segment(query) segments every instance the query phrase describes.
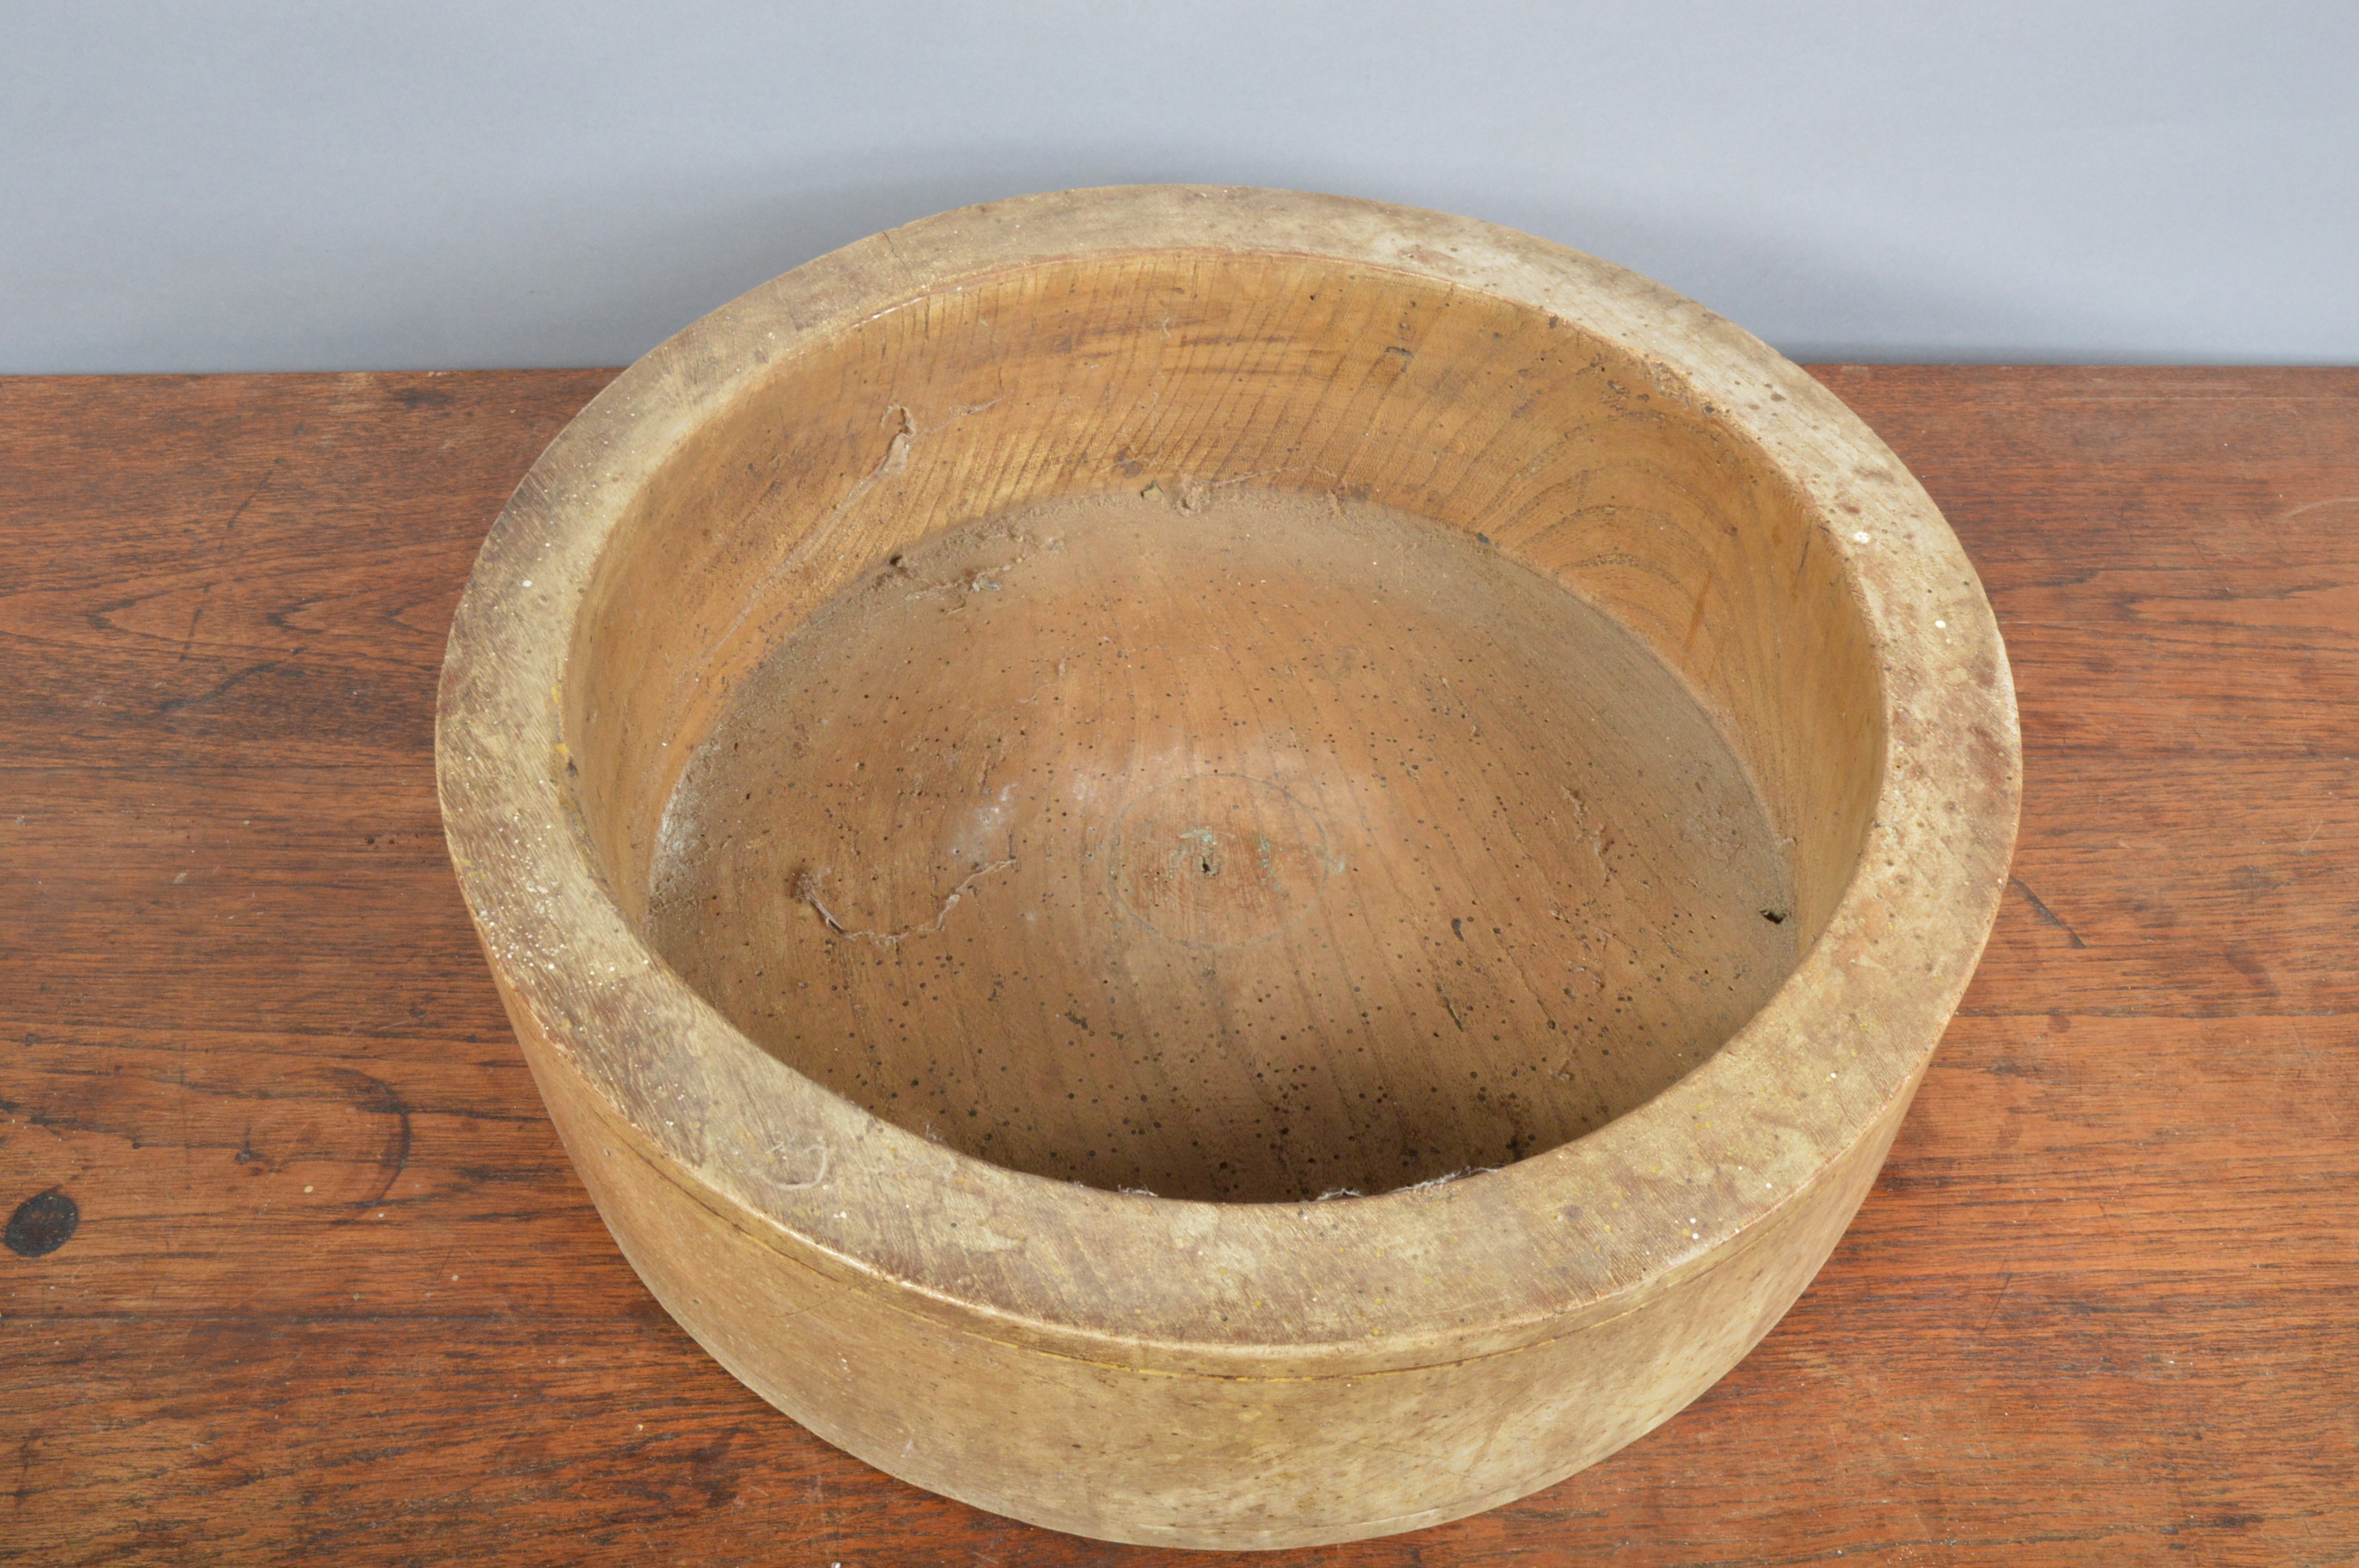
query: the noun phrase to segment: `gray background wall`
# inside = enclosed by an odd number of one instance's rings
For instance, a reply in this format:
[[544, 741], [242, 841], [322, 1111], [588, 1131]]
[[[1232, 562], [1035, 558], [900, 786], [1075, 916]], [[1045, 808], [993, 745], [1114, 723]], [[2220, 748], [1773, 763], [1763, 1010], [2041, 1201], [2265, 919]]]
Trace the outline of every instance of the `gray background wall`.
[[860, 235], [948, 207], [1027, 190], [1129, 181], [1233, 181], [1354, 193], [1469, 213], [1572, 243], [1658, 276], [1803, 358], [2354, 362], [2359, 349], [2359, 4], [1317, 4], [1184, 0], [1164, 5], [706, 3], [50, 4], [0, 0], [0, 372], [94, 372], [618, 364], [753, 284]]

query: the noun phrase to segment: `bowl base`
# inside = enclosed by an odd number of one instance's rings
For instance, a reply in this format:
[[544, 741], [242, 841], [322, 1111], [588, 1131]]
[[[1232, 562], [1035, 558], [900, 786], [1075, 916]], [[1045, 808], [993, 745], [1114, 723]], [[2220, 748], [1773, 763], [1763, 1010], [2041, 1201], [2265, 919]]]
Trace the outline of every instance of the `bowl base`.
[[648, 937], [672, 965], [766, 1050], [883, 1118], [1004, 1167], [1163, 1196], [1266, 1202], [1385, 1191], [1510, 1162], [1565, 1142], [1638, 1105], [1699, 1065], [1754, 1013], [1797, 961], [1790, 850], [1695, 693], [1618, 622], [1478, 535], [1333, 494], [1141, 474], [1132, 489], [1063, 500], [948, 530], [880, 561], [790, 634], [735, 692], [671, 796], [652, 869]]

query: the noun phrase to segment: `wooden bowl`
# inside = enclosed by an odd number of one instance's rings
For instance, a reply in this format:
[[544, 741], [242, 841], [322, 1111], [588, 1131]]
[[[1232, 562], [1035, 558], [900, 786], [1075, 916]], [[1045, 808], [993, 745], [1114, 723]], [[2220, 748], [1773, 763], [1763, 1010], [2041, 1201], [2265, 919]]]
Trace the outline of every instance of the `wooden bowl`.
[[623, 374], [550, 446], [491, 534], [456, 618], [441, 688], [437, 764], [451, 854], [496, 979], [561, 1138], [621, 1248], [664, 1305], [727, 1369], [829, 1442], [919, 1486], [1051, 1528], [1126, 1542], [1271, 1548], [1408, 1530], [1514, 1499], [1615, 1451], [1693, 1400], [1768, 1330], [1820, 1266], [1868, 1187], [1980, 952], [2006, 875], [2019, 791], [2017, 729], [2004, 649], [1973, 569], [1922, 489], [1840, 402], [1759, 341], [1683, 298], [1584, 254], [1470, 221], [1359, 201], [1249, 189], [1140, 188], [1049, 194], [958, 211], [867, 240], [792, 272], [695, 324]]

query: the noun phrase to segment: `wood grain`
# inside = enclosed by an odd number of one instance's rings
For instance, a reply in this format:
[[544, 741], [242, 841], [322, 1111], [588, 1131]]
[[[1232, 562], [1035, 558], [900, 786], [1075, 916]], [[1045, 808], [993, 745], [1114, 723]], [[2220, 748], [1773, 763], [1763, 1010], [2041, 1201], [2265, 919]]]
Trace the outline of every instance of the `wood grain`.
[[[429, 715], [443, 626], [483, 531], [520, 472], [604, 375], [535, 374], [0, 382], [0, 504], [11, 563], [0, 596], [9, 678], [0, 685], [0, 1208], [58, 1187], [81, 1207], [75, 1236], [45, 1258], [0, 1255], [0, 1558], [29, 1562], [1087, 1563], [1199, 1560], [1054, 1536], [915, 1492], [826, 1448], [726, 1378], [651, 1303], [588, 1208], [511, 1042], [442, 860], [432, 795]], [[1817, 1283], [1758, 1350], [1686, 1413], [1614, 1458], [1521, 1504], [1419, 1535], [1280, 1556], [1316, 1563], [2346, 1563], [2359, 1557], [2354, 1110], [2359, 1090], [2351, 934], [2359, 920], [2359, 372], [1844, 369], [1821, 373], [1924, 480], [1976, 560], [2007, 633], [2025, 716], [2027, 795], [2014, 897], [1875, 1192]]]

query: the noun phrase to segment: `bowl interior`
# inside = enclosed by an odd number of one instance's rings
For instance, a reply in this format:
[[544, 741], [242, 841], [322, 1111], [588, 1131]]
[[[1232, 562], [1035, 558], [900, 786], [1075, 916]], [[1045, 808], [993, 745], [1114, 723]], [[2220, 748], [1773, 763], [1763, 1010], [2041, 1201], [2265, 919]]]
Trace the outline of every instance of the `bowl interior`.
[[1160, 251], [1028, 266], [930, 293], [770, 366], [756, 389], [695, 429], [642, 487], [605, 546], [576, 625], [562, 695], [577, 806], [607, 884], [648, 943], [756, 1043], [880, 1116], [1006, 1167], [1166, 1196], [1269, 1201], [1395, 1188], [1540, 1153], [1614, 1119], [1692, 1070], [1763, 1004], [1825, 922], [1860, 856], [1884, 742], [1875, 660], [1863, 613], [1797, 488], [1671, 376], [1541, 312], [1402, 274], [1286, 254]]

